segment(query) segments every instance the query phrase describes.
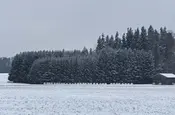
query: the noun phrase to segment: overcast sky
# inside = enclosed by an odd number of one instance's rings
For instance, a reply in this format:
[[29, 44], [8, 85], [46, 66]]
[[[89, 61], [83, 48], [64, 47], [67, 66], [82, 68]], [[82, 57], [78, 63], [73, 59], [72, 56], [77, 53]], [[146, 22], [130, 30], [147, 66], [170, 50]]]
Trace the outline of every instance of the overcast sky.
[[175, 0], [1, 0], [0, 3], [0, 57], [5, 56], [13, 56], [17, 53], [24, 51], [39, 50], [49, 49], [50, 50], [56, 50], [69, 49], [67, 50], [76, 49], [82, 49], [85, 45], [88, 49], [89, 47], [95, 48], [96, 41], [101, 33], [110, 34], [115, 34], [116, 30], [121, 33], [125, 32], [127, 27], [132, 27], [134, 28], [144, 26], [148, 27], [151, 23], [156, 29], [162, 26], [166, 26], [170, 30], [175, 30]]

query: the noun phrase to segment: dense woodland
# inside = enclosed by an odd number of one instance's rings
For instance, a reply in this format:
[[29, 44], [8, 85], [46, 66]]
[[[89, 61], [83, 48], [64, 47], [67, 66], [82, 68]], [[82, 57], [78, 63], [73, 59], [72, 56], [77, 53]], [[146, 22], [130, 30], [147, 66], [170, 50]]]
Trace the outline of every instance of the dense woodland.
[[97, 41], [97, 46], [95, 50], [84, 48], [81, 52], [80, 50], [68, 51], [48, 51], [28, 52], [24, 52], [16, 55], [13, 60], [11, 69], [9, 75], [9, 80], [15, 82], [22, 83], [41, 84], [45, 82], [62, 83], [125, 83], [144, 84], [148, 84], [152, 83], [152, 78], [156, 73], [161, 72], [168, 72], [175, 73], [175, 61], [174, 48], [175, 44], [174, 37], [172, 32], [168, 32], [166, 28], [160, 28], [160, 30], [156, 30], [151, 25], [147, 30], [144, 26], [140, 29], [133, 30], [132, 28], [128, 28], [126, 33], [123, 34], [121, 38], [117, 31], [115, 35], [110, 35], [112, 36], [102, 34]]
[[0, 60], [0, 73], [9, 73], [9, 72], [11, 68], [11, 61], [12, 59], [11, 58], [1, 57]]

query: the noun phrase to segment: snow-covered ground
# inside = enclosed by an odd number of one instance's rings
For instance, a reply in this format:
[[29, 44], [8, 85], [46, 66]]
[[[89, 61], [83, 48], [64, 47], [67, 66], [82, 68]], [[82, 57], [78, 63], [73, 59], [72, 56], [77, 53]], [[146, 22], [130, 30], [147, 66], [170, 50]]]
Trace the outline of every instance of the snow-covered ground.
[[71, 85], [66, 84], [48, 85], [31, 85], [19, 84], [7, 83], [7, 74], [0, 74], [0, 115], [175, 115], [175, 86], [165, 86], [143, 85], [104, 85], [106, 84], [98, 85], [75, 84]]

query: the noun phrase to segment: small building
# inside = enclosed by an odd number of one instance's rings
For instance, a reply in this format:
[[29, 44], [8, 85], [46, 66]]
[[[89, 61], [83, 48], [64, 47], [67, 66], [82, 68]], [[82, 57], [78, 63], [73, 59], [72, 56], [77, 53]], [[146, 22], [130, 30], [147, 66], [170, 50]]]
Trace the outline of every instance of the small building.
[[153, 82], [156, 84], [168, 85], [172, 85], [175, 84], [175, 75], [171, 73], [160, 73], [156, 75], [153, 77]]

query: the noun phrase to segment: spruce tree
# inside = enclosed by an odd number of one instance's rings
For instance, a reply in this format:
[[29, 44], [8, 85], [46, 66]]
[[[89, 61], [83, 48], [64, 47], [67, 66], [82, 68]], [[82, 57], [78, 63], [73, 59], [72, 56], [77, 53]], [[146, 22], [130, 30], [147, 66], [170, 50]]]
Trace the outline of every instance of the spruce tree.
[[140, 41], [140, 32], [138, 28], [136, 29], [138, 30], [135, 30], [133, 39], [131, 47], [131, 49], [137, 49], [138, 50], [139, 49]]
[[143, 28], [142, 26], [141, 30], [140, 43], [140, 48], [138, 49], [142, 50], [142, 49], [146, 51], [148, 51], [148, 43], [147, 32], [144, 26]]
[[114, 44], [114, 49], [120, 49], [121, 47], [121, 39], [119, 38], [119, 34], [120, 33], [116, 32]]
[[114, 38], [111, 34], [111, 36], [109, 40], [109, 47], [114, 48], [115, 45]]
[[148, 29], [148, 50], [154, 51], [153, 50], [153, 49], [155, 45], [156, 41], [155, 43], [154, 33], [155, 35], [154, 30], [154, 29], [150, 24], [150, 27]]
[[122, 39], [122, 47], [123, 49], [127, 48], [127, 45], [126, 38], [125, 34], [123, 34]]
[[131, 48], [132, 43], [133, 39], [133, 30], [130, 28], [127, 29], [126, 38], [126, 44], [128, 49]]

